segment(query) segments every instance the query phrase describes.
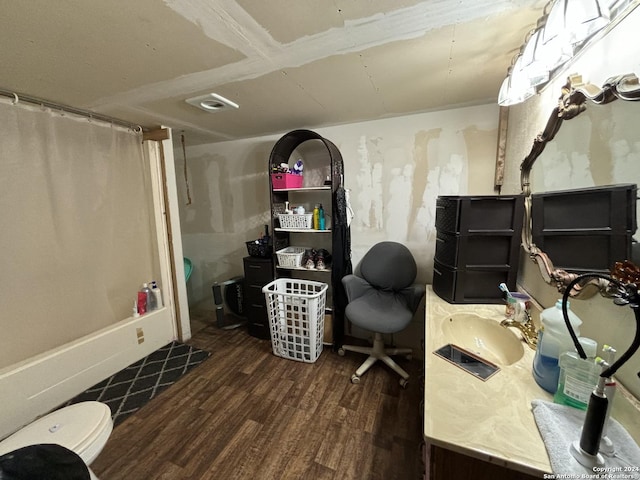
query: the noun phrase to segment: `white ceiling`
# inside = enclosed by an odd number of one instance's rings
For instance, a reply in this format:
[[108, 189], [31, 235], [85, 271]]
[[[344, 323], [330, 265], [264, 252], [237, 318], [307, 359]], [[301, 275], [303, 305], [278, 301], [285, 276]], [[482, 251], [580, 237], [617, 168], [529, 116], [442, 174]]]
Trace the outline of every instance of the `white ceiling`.
[[[286, 132], [298, 128], [311, 128], [493, 102], [511, 60], [540, 15], [545, 2], [536, 0], [67, 0], [0, 0], [0, 88], [92, 111], [149, 127], [165, 125], [184, 132], [189, 143], [211, 142]], [[185, 99], [213, 91], [241, 106], [209, 114], [186, 103]]]

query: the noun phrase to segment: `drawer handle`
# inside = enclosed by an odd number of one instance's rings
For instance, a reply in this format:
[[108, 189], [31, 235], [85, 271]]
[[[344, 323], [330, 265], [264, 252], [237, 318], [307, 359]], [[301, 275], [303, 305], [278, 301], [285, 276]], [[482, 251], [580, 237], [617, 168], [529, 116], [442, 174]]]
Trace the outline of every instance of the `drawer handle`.
[[437, 268], [434, 268], [434, 272], [439, 275], [443, 275], [442, 274]]
[[263, 267], [259, 265], [249, 265], [249, 268], [257, 269], [261, 269]]
[[446, 243], [445, 242], [445, 240], [440, 238], [441, 237], [436, 237], [436, 242]]
[[252, 307], [258, 307], [263, 308], [264, 306], [265, 305], [257, 304], [252, 304]]

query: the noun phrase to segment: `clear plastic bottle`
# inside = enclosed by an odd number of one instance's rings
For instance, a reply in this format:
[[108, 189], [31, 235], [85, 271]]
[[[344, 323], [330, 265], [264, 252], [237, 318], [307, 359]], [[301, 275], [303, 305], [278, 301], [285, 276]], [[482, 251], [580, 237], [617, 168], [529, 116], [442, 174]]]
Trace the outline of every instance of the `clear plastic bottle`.
[[[560, 368], [558, 363], [560, 355], [564, 352], [574, 350], [573, 342], [565, 323], [562, 311], [562, 301], [560, 298], [555, 305], [542, 311], [540, 315], [542, 327], [538, 335], [538, 340], [536, 352], [533, 363], [533, 377], [539, 385], [548, 392], [554, 394], [557, 390]], [[569, 309], [570, 305], [568, 301], [567, 305], [569, 320], [576, 335], [580, 335], [579, 327], [583, 322]]]
[[554, 396], [554, 402], [560, 404], [566, 405], [583, 410], [587, 409], [590, 396], [598, 381], [602, 369], [595, 361], [597, 350], [597, 342], [588, 338], [581, 337], [579, 340], [588, 358], [583, 360], [575, 351], [561, 353], [559, 361], [560, 372], [557, 390]]

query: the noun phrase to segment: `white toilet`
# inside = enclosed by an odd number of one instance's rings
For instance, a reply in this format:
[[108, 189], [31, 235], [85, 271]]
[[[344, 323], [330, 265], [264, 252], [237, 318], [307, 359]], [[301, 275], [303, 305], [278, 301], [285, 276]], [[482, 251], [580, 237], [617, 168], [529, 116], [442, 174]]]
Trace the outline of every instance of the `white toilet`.
[[[103, 449], [113, 429], [113, 423], [110, 409], [106, 404], [94, 401], [88, 401], [67, 406], [40, 418], [0, 442], [0, 456], [23, 447], [36, 444], [57, 444], [67, 448], [80, 456], [87, 466], [91, 464]], [[89, 469], [92, 479], [97, 479], [94, 473]]]

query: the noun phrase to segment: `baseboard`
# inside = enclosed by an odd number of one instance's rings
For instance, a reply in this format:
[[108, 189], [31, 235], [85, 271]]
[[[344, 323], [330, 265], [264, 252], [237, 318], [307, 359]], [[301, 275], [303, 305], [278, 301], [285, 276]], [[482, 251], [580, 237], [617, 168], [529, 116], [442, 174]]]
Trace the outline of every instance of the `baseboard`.
[[176, 338], [171, 312], [167, 308], [163, 308], [136, 318], [130, 318], [82, 338], [19, 363], [0, 370], [0, 439], [8, 435], [37, 418], [49, 412], [88, 388], [172, 341]]

